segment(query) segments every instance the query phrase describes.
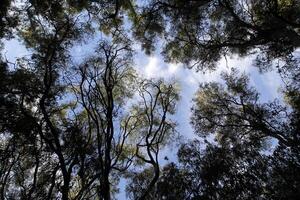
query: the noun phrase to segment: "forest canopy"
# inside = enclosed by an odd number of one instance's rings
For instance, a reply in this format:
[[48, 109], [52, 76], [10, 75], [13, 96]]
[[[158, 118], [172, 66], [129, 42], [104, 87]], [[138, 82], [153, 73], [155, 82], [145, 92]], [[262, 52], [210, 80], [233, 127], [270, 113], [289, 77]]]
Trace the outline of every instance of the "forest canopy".
[[[112, 199], [157, 200], [274, 199], [300, 199], [300, 65], [299, 61], [300, 33], [300, 0], [149, 0], [145, 1], [121, 0], [1, 0], [0, 7], [0, 200], [50, 200], [54, 199], [71, 200], [108, 200]], [[198, 89], [190, 100], [192, 107], [182, 108], [181, 95], [185, 87], [181, 88], [179, 81], [160, 78], [149, 78], [138, 71], [146, 66], [137, 66], [138, 53], [146, 57], [157, 55], [166, 63], [179, 64], [178, 66], [197, 73], [211, 73], [221, 68], [222, 59], [226, 60], [234, 57], [251, 59], [251, 65], [263, 76], [268, 72], [278, 75], [281, 84], [276, 97], [267, 102], [262, 100], [262, 95], [250, 81], [252, 74], [244, 73], [242, 65], [221, 73], [221, 81], [199, 81]], [[19, 47], [26, 49], [26, 55], [10, 58], [16, 49], [8, 48], [9, 41], [18, 41]], [[184, 117], [189, 119], [192, 130], [190, 134], [178, 127]], [[76, 56], [74, 50], [78, 45], [85, 56]], [[189, 111], [179, 113], [183, 109]], [[193, 135], [192, 139], [186, 135]]]

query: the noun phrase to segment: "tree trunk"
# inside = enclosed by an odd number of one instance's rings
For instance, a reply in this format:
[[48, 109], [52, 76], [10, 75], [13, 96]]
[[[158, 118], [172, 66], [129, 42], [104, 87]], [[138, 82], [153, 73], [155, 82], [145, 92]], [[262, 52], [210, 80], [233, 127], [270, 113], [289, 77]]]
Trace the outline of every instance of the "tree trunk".
[[109, 200], [111, 199], [110, 192], [110, 188], [109, 177], [108, 173], [106, 173], [103, 178], [101, 189], [101, 199], [105, 200]]
[[69, 192], [69, 188], [70, 178], [68, 175], [68, 177], [64, 177], [64, 185], [62, 187], [62, 200], [69, 200], [68, 196]]

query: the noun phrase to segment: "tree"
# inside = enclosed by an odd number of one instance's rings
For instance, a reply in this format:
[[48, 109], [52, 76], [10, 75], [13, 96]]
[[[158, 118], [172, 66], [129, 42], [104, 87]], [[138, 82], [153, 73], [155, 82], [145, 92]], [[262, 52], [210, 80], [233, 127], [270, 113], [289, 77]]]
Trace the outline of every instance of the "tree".
[[[194, 114], [192, 119], [196, 132], [200, 134], [212, 132], [221, 133], [220, 140], [225, 143], [231, 143], [238, 137], [246, 137], [250, 141], [254, 141], [270, 137], [276, 139], [280, 144], [298, 151], [299, 149], [299, 136], [288, 129], [294, 125], [290, 123], [293, 121], [294, 114], [297, 110], [289, 112], [287, 107], [281, 104], [277, 101], [263, 104], [259, 103], [259, 94], [252, 88], [248, 87], [249, 81], [245, 75], [238, 78], [233, 74], [229, 75], [224, 74], [224, 78], [227, 86], [226, 91], [222, 86], [215, 83], [207, 84], [201, 86], [195, 100], [196, 105], [193, 110]], [[229, 135], [223, 139], [221, 138], [228, 132]]]
[[271, 61], [275, 58], [283, 58], [287, 55], [291, 54], [299, 45], [299, 10], [300, 3], [296, 0], [286, 1], [270, 0], [257, 1], [245, 0], [241, 1], [233, 0], [213, 0], [191, 1], [153, 0], [140, 6], [140, 11], [138, 16], [134, 21], [134, 33], [137, 39], [141, 41], [143, 47], [149, 51], [152, 51], [158, 38], [162, 38], [166, 40], [163, 52], [167, 60], [171, 61], [188, 63], [190, 66], [194, 66], [198, 69], [215, 69], [217, 61], [219, 61], [221, 57], [236, 54], [243, 56], [247, 55], [259, 49], [261, 53], [258, 57], [260, 60]]
[[139, 107], [135, 107], [134, 109], [138, 114], [139, 119], [141, 120], [139, 124], [139, 132], [140, 134], [137, 140], [136, 156], [140, 159], [145, 163], [151, 166], [152, 170], [153, 170], [151, 179], [147, 185], [147, 187], [143, 187], [139, 193], [141, 195], [136, 199], [146, 199], [154, 187], [160, 176], [160, 172], [159, 153], [163, 146], [167, 144], [167, 141], [174, 136], [176, 124], [170, 119], [169, 120], [167, 115], [174, 114], [175, 110], [176, 103], [178, 99], [177, 89], [171, 85], [167, 85], [160, 81], [157, 83], [150, 81], [151, 82], [145, 81], [139, 91], [139, 94], [142, 99]]
[[[297, 172], [299, 169], [299, 134], [298, 125], [294, 124], [295, 116], [298, 112], [297, 108], [289, 109], [289, 105], [283, 105], [276, 101], [268, 103], [259, 103], [259, 94], [252, 88], [248, 86], [249, 82], [248, 78], [244, 75], [237, 77], [235, 71], [231, 74], [223, 74], [226, 87], [216, 83], [202, 84], [194, 100], [192, 123], [194, 125], [196, 133], [205, 138], [209, 135], [213, 134], [217, 143], [216, 145], [209, 144], [205, 151], [203, 158], [197, 158], [201, 164], [198, 172], [202, 180], [206, 181], [200, 187], [210, 187], [207, 193], [211, 199], [225, 198], [228, 194], [228, 199], [247, 199], [260, 198], [273, 199], [282, 198], [295, 199], [299, 194], [299, 177]], [[184, 163], [190, 163], [192, 153], [187, 152], [198, 150], [191, 146], [189, 151], [183, 150]], [[207, 181], [206, 173], [209, 173], [210, 180]], [[279, 192], [275, 192], [275, 185], [280, 186], [276, 188]], [[270, 145], [275, 149], [270, 151]], [[292, 97], [295, 101], [298, 98]], [[276, 140], [279, 144], [274, 144]], [[285, 171], [290, 173], [283, 173]]]
[[[181, 169], [177, 167], [175, 163], [171, 163], [164, 166], [161, 170], [161, 175], [158, 180], [155, 186], [149, 191], [149, 195], [144, 199], [152, 199], [179, 200], [188, 198], [187, 191], [189, 190], [190, 184], [187, 180], [188, 175]], [[144, 189], [150, 181], [149, 178], [151, 175], [153, 169], [148, 168], [138, 173], [131, 174], [130, 178], [130, 182], [126, 188], [129, 199], [138, 199], [143, 191], [143, 187]]]
[[[14, 192], [17, 193], [16, 191], [12, 191], [12, 179], [16, 179], [21, 184], [23, 184], [22, 175], [26, 174], [25, 170], [31, 167], [39, 166], [39, 150], [35, 143], [39, 143], [38, 139], [34, 133], [37, 129], [35, 122], [32, 117], [32, 105], [37, 98], [39, 81], [33, 73], [27, 70], [21, 68], [13, 72], [9, 72], [7, 63], [1, 63], [1, 91], [0, 95], [1, 111], [1, 116], [0, 120], [1, 128], [1, 166], [0, 171], [1, 185], [0, 190], [2, 199], [5, 199], [6, 194], [10, 195]], [[31, 190], [36, 186], [29, 184], [28, 187], [28, 199], [30, 196]], [[33, 182], [35, 182], [37, 178], [33, 177]], [[26, 199], [26, 195], [20, 194]]]

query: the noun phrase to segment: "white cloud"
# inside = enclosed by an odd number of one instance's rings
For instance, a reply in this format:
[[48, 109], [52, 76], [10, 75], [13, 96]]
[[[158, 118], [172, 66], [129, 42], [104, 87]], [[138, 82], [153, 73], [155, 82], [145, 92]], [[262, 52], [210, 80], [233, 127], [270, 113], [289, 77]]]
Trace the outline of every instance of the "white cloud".
[[11, 62], [15, 62], [17, 58], [18, 58], [29, 55], [32, 53], [27, 49], [26, 49], [24, 45], [16, 39], [11, 39], [13, 40], [5, 40], [4, 43], [4, 48], [3, 52], [6, 58]]
[[159, 74], [159, 61], [157, 57], [151, 57], [147, 60], [149, 60], [148, 63], [145, 68], [145, 75], [149, 78], [153, 78], [158, 76]]
[[[180, 72], [183, 68], [181, 64], [167, 63], [163, 62], [163, 61], [160, 57], [156, 56], [147, 57], [145, 56], [141, 56], [143, 57], [139, 59], [147, 59], [147, 62], [144, 68], [142, 65], [138, 70], [142, 74], [146, 76], [148, 78], [165, 78], [163, 79], [177, 78], [179, 74], [179, 70]], [[138, 62], [142, 62], [140, 61], [138, 60]]]

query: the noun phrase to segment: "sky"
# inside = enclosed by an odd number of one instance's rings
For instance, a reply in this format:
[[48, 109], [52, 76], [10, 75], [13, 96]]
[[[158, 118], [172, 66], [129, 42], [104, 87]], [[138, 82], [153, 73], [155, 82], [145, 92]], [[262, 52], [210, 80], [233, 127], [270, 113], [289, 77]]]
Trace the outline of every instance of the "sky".
[[[218, 64], [217, 70], [213, 72], [205, 72], [207, 73], [197, 72], [192, 69], [187, 69], [187, 67], [182, 64], [170, 63], [166, 63], [162, 57], [157, 51], [150, 56], [146, 55], [140, 50], [138, 46], [135, 46], [137, 52], [134, 57], [134, 65], [139, 74], [147, 78], [155, 79], [162, 78], [168, 81], [175, 81], [180, 87], [180, 101], [178, 102], [177, 111], [173, 118], [178, 123], [177, 130], [182, 137], [181, 142], [193, 139], [196, 137], [189, 122], [191, 114], [190, 110], [192, 105], [192, 100], [196, 91], [197, 91], [199, 84], [206, 82], [214, 81], [221, 82], [220, 73], [224, 71], [229, 71], [233, 68], [238, 68], [240, 72], [248, 74], [250, 78], [250, 84], [255, 87], [260, 94], [261, 102], [266, 102], [274, 100], [276, 98], [281, 98], [279, 91], [280, 89], [281, 81], [279, 76], [274, 70], [263, 74], [259, 73], [258, 69], [252, 65], [254, 57], [241, 58], [234, 55], [232, 58], [222, 59]], [[5, 41], [5, 47], [3, 52], [5, 56], [10, 62], [14, 62], [19, 57], [25, 56], [29, 54], [28, 50], [17, 40], [15, 40]], [[93, 53], [96, 42], [89, 42], [86, 44], [79, 44], [72, 48], [71, 54], [76, 62]], [[176, 161], [176, 144], [173, 144], [164, 150], [161, 155], [161, 159], [168, 155], [169, 161]], [[124, 185], [121, 188], [120, 194], [116, 195], [117, 199], [125, 199], [124, 190], [125, 180], [121, 180], [120, 185]]]

